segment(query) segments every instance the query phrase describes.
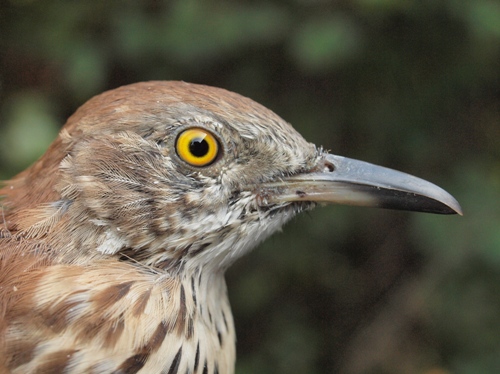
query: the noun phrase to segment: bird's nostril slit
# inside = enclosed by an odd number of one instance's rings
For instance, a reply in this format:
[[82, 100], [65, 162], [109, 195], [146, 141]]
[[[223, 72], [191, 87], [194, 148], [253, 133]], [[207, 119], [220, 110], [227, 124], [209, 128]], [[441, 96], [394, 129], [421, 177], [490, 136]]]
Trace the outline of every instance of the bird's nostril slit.
[[335, 166], [331, 162], [325, 161], [324, 168], [324, 172], [333, 172], [335, 170]]

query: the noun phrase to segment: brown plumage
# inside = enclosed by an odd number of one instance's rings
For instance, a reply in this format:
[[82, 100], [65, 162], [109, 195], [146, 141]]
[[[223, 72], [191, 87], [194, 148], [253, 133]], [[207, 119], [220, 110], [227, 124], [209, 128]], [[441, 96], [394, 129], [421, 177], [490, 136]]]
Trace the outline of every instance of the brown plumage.
[[[47, 152], [31, 167], [5, 183], [1, 190], [0, 243], [0, 372], [11, 373], [164, 373], [230, 373], [234, 371], [235, 351], [235, 333], [223, 273], [235, 260], [278, 229], [299, 211], [312, 208], [318, 202], [333, 202], [445, 213], [460, 213], [460, 207], [452, 197], [434, 185], [408, 175], [326, 153], [307, 142], [290, 126], [271, 111], [248, 99], [224, 90], [179, 82], [147, 82], [122, 87], [92, 98], [71, 117]], [[191, 129], [201, 130], [204, 135], [191, 135]], [[180, 141], [187, 133], [187, 146]]]

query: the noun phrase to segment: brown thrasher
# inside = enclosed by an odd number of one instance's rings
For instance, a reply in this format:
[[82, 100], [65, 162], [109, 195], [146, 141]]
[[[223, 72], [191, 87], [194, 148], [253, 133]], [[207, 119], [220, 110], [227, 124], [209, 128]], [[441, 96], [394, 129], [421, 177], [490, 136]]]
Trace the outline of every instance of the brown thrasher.
[[361, 205], [449, 214], [461, 213], [460, 207], [453, 197], [438, 187], [420, 179], [388, 169], [330, 154], [305, 141], [292, 127], [272, 112], [251, 100], [225, 90], [180, 82], [147, 82], [122, 87], [99, 95], [90, 100], [71, 117], [47, 152], [32, 166], [3, 185], [0, 224], [0, 373], [233, 373], [235, 358], [235, 332], [223, 273], [233, 262], [275, 231], [296, 214], [323, 202]]

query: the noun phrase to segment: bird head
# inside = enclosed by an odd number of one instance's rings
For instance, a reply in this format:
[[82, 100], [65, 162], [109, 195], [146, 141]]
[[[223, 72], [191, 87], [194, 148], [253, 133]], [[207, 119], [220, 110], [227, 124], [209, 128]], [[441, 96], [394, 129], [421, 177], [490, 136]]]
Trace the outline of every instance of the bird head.
[[69, 120], [45, 155], [30, 168], [6, 184], [0, 194], [6, 195], [7, 231], [25, 239], [42, 243], [42, 248], [61, 261], [83, 262], [109, 256], [172, 272], [207, 266], [222, 271], [239, 257], [278, 229], [298, 212], [314, 207], [318, 203], [340, 203], [450, 214], [461, 213], [460, 207], [453, 197], [435, 185], [407, 174], [330, 154], [308, 142], [287, 123], [271, 111], [249, 99], [221, 89], [181, 82], [145, 82], [122, 87], [94, 97], [81, 107]]

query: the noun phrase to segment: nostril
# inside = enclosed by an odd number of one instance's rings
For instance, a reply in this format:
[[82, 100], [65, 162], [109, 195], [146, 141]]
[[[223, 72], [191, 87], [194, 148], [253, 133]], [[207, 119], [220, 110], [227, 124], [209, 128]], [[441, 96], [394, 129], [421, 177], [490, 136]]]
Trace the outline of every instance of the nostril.
[[335, 168], [334, 164], [328, 161], [325, 161], [324, 166], [324, 172], [332, 172], [336, 169]]

